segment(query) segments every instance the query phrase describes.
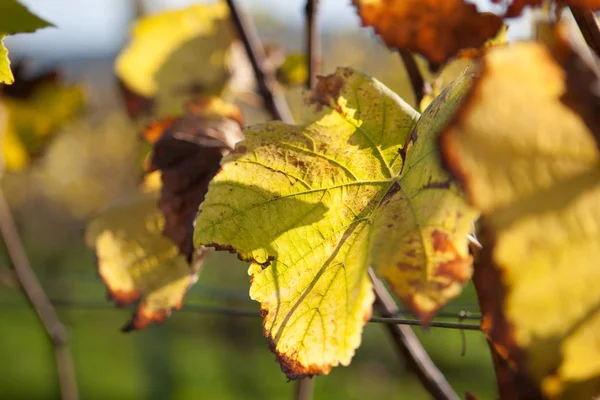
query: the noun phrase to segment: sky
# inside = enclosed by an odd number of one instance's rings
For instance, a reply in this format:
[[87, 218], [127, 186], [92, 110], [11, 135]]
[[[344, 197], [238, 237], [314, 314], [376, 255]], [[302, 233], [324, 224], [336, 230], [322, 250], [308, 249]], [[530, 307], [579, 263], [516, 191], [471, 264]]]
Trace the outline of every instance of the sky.
[[[20, 0], [33, 11], [55, 24], [59, 28], [48, 28], [32, 34], [23, 34], [7, 38], [6, 44], [16, 57], [33, 54], [38, 59], [52, 59], [68, 57], [78, 57], [112, 55], [122, 46], [127, 37], [134, 11], [133, 0]], [[250, 10], [266, 13], [291, 25], [303, 26], [303, 11], [306, 0], [238, 0]], [[359, 21], [354, 8], [351, 4], [351, 0], [321, 0], [319, 10], [319, 22], [323, 29], [359, 28]], [[147, 11], [153, 13], [168, 8], [179, 8], [187, 5], [215, 1], [213, 0], [145, 0]]]

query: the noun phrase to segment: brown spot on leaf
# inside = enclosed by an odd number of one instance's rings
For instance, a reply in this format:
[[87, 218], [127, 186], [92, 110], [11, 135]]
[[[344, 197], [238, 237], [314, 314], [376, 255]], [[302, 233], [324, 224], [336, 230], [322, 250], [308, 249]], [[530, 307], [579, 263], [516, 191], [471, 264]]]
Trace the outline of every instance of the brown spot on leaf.
[[333, 74], [328, 76], [317, 76], [317, 83], [311, 94], [310, 100], [317, 105], [317, 109], [321, 110], [323, 106], [335, 106], [339, 97], [340, 92], [344, 85], [344, 79], [336, 74]]
[[268, 340], [269, 349], [275, 354], [276, 360], [280, 365], [281, 370], [289, 380], [295, 380], [307, 378], [311, 378], [316, 375], [325, 374], [329, 373], [332, 367], [315, 365], [305, 366], [303, 365], [294, 358], [295, 354], [287, 355], [277, 351], [275, 342], [269, 336], [267, 331], [265, 329], [265, 336]]
[[[166, 318], [170, 315], [170, 311], [164, 310], [157, 311], [153, 312], [150, 310], [142, 303], [138, 308], [131, 321], [126, 324], [122, 329], [123, 332], [129, 332], [135, 330], [140, 330], [145, 328], [154, 323], [157, 324], [161, 324], [165, 322]], [[181, 303], [176, 306], [172, 309], [178, 310], [182, 307]]]
[[307, 167], [307, 163], [302, 160], [299, 159], [294, 155], [290, 153], [286, 157], [287, 162], [293, 166], [294, 166], [301, 170], [305, 170]]
[[427, 328], [433, 319], [435, 315], [439, 309], [439, 307], [429, 310], [423, 310], [416, 300], [414, 295], [410, 295], [401, 298], [404, 305], [420, 320], [423, 327]]
[[456, 252], [454, 246], [452, 242], [447, 234], [438, 230], [433, 230], [431, 234], [433, 245], [434, 250], [437, 251], [446, 253], [447, 252]]
[[106, 280], [103, 280], [107, 288], [107, 294], [110, 299], [119, 307], [126, 307], [133, 304], [136, 304], [139, 300], [141, 296], [139, 292], [135, 290], [130, 291], [126, 291], [114, 290], [107, 284]]
[[404, 272], [415, 271], [419, 271], [423, 268], [419, 265], [412, 264], [401, 262], [400, 262], [396, 264], [396, 265], [399, 270]]
[[436, 275], [441, 276], [447, 277], [450, 282], [464, 282], [470, 279], [472, 274], [472, 257], [468, 256], [470, 257], [456, 259], [452, 261], [442, 264], [438, 268]]

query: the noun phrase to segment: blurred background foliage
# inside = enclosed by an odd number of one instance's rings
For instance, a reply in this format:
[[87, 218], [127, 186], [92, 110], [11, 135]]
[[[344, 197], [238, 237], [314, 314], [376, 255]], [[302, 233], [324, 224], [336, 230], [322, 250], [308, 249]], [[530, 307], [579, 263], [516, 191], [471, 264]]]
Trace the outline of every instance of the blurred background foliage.
[[[85, 97], [84, 111], [75, 119], [62, 125], [41, 156], [25, 169], [6, 173], [1, 182], [11, 203], [34, 268], [69, 329], [82, 399], [292, 399], [293, 384], [287, 382], [263, 338], [260, 318], [209, 314], [194, 309], [177, 312], [163, 325], [123, 335], [119, 329], [132, 311], [115, 309], [106, 299], [105, 288], [97, 277], [93, 253], [83, 245], [82, 234], [87, 220], [122, 195], [135, 189], [141, 175], [140, 126], [127, 118], [113, 70], [114, 57], [123, 45], [140, 2], [120, 0], [30, 0], [23, 3], [60, 27], [29, 35], [19, 35], [6, 41], [13, 59], [26, 61], [26, 75], [58, 68], [68, 81], [82, 87]], [[0, 259], [0, 399], [53, 399], [59, 397], [53, 351], [36, 317], [16, 285], [5, 254]], [[383, 326], [368, 323], [360, 349], [350, 366], [335, 368], [328, 377], [316, 377], [315, 399], [428, 399], [428, 395], [395, 352]], [[413, 105], [414, 98], [399, 56], [383, 47], [368, 31], [360, 29], [348, 1], [330, 0], [323, 10], [323, 73], [332, 73], [337, 66], [351, 66], [372, 74]], [[425, 347], [459, 394], [469, 391], [486, 400], [495, 396], [495, 384], [488, 350], [482, 333], [432, 328], [427, 331], [416, 329]], [[248, 298], [247, 265], [228, 254], [214, 253], [204, 267], [197, 285], [187, 294], [186, 305], [212, 305], [258, 309]], [[281, 46], [288, 54], [303, 52], [302, 1], [279, 2], [271, 11], [268, 2], [247, 1], [264, 43]], [[447, 309], [478, 311], [474, 291], [470, 288]], [[301, 88], [288, 89], [287, 96], [296, 119], [301, 115]], [[267, 114], [246, 104], [242, 107], [247, 124], [263, 121]], [[445, 70], [440, 78], [446, 83], [470, 66], [460, 60]], [[143, 4], [149, 12], [180, 5], [183, 1], [153, 0]]]

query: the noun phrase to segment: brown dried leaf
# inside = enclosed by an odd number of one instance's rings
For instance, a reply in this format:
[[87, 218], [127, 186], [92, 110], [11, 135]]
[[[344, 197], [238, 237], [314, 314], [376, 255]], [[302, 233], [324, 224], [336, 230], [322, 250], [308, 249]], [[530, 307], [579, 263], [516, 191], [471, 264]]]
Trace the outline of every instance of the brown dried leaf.
[[241, 114], [238, 107], [226, 104], [215, 97], [189, 104], [185, 115], [177, 119], [167, 119], [152, 125], [143, 133], [144, 138], [153, 144], [153, 152], [146, 167], [149, 172], [161, 170], [162, 188], [158, 205], [165, 218], [164, 235], [175, 242], [183, 255], [190, 259], [193, 252], [192, 234], [193, 230], [193, 221], [208, 189], [208, 184], [219, 169], [222, 156], [234, 147], [239, 140], [243, 139]]
[[406, 48], [422, 55], [428, 59], [431, 68], [435, 69], [457, 54], [461, 50], [471, 48], [479, 48], [489, 39], [497, 35], [503, 25], [502, 19], [494, 14], [478, 12], [475, 5], [466, 3], [462, 0], [353, 0], [353, 4], [357, 7], [363, 26], [372, 26], [388, 46], [396, 48]]

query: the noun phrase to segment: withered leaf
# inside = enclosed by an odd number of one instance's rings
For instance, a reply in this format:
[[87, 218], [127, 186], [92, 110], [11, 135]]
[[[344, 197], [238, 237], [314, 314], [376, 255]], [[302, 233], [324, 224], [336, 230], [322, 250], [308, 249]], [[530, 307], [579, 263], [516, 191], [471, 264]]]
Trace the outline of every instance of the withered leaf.
[[352, 0], [358, 10], [363, 26], [372, 26], [390, 48], [405, 48], [423, 55], [429, 62], [431, 68], [435, 69], [457, 54], [461, 50], [471, 48], [479, 48], [489, 39], [497, 35], [503, 25], [502, 19], [494, 14], [478, 12], [476, 6], [461, 0]]
[[243, 139], [241, 113], [238, 107], [224, 103], [215, 97], [190, 103], [183, 118], [167, 119], [152, 125], [143, 133], [144, 138], [153, 144], [153, 150], [146, 169], [150, 172], [160, 170], [162, 183], [159, 207], [165, 218], [164, 234], [178, 245], [180, 252], [190, 259], [193, 252], [192, 236], [194, 219], [198, 209], [208, 189], [208, 184], [219, 169], [222, 156], [232, 149], [239, 140]]
[[484, 232], [481, 258], [475, 269], [474, 278], [484, 319], [482, 327], [492, 345], [501, 399], [589, 399], [600, 394], [600, 349], [598, 338], [600, 327], [600, 295], [593, 285], [600, 280], [598, 237], [600, 233], [600, 154], [597, 143], [600, 126], [597, 115], [598, 97], [590, 90], [598, 78], [568, 46], [562, 37], [555, 32], [546, 43], [520, 43], [504, 49], [494, 49], [483, 58], [476, 81], [462, 108], [441, 138], [442, 153], [448, 166], [461, 181], [472, 204], [481, 209]]

